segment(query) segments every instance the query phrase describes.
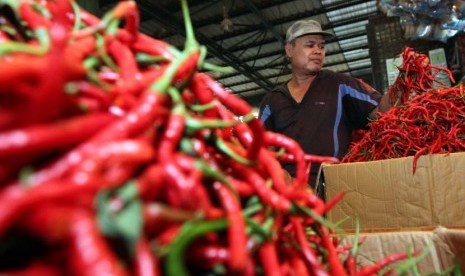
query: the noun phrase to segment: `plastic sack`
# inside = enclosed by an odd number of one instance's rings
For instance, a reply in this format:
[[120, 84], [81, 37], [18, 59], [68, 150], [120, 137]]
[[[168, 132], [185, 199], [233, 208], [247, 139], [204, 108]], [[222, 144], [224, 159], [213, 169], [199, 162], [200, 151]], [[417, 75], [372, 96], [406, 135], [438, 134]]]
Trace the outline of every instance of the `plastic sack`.
[[401, 24], [405, 30], [405, 37], [408, 39], [425, 39], [446, 42], [449, 38], [454, 36], [465, 29], [465, 1], [437, 0], [398, 1], [386, 0], [382, 0], [379, 4], [379, 9], [388, 16], [399, 16]]

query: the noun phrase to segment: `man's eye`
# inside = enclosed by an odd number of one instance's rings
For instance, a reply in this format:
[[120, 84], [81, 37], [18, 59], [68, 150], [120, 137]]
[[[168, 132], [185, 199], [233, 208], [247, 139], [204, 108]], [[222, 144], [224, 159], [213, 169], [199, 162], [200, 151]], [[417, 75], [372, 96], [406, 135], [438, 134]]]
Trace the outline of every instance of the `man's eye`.
[[325, 48], [325, 44], [309, 43], [305, 45], [307, 45], [307, 47], [311, 48], [318, 47], [319, 49], [323, 49]]

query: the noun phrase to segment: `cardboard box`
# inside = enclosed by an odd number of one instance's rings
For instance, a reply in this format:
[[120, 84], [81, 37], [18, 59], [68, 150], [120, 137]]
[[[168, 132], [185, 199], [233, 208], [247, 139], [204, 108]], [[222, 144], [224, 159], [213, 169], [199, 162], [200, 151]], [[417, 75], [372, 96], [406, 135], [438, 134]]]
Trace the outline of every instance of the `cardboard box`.
[[417, 168], [413, 175], [413, 157], [367, 162], [340, 164], [323, 164], [322, 171], [324, 175], [326, 198], [329, 199], [342, 192], [346, 192], [344, 199], [333, 207], [328, 214], [329, 221], [336, 222], [349, 218], [340, 225], [344, 229], [355, 229], [355, 217], [359, 218], [361, 231], [385, 230], [389, 229], [396, 230], [408, 228], [445, 226], [449, 228], [454, 227], [465, 227], [465, 153], [427, 155], [421, 156], [417, 161]]
[[[398, 232], [364, 233], [359, 236], [367, 238], [359, 248], [357, 261], [361, 266], [368, 266], [381, 259], [386, 256], [401, 252], [409, 252], [409, 250], [422, 251], [429, 248], [429, 254], [417, 264], [416, 267], [420, 275], [438, 275], [454, 265], [458, 265], [463, 275], [465, 275], [465, 230], [461, 230], [447, 229], [443, 227], [438, 227], [432, 231], [402, 231]], [[341, 244], [353, 244], [354, 235], [349, 235], [341, 240]]]

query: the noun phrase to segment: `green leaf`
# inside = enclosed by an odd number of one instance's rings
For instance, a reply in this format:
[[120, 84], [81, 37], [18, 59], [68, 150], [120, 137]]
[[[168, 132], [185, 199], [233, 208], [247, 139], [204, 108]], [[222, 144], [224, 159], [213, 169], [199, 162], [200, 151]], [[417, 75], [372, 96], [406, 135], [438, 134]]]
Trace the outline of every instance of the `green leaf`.
[[138, 197], [138, 191], [136, 182], [132, 181], [115, 190], [109, 190], [101, 192], [97, 197], [98, 213], [97, 212], [99, 226], [103, 234], [110, 237], [122, 238], [127, 244], [132, 253], [141, 234], [143, 225], [142, 206], [141, 202]]

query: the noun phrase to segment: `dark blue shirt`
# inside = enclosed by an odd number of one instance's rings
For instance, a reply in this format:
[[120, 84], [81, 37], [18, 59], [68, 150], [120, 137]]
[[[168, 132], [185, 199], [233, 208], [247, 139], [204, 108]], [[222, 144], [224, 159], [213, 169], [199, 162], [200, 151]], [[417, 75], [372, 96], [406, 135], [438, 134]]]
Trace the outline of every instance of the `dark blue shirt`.
[[[369, 120], [369, 114], [378, 105], [382, 95], [364, 82], [347, 75], [326, 70], [321, 70], [313, 81], [300, 103], [296, 102], [291, 95], [286, 84], [280, 85], [265, 95], [260, 105], [259, 115], [267, 130], [284, 134], [298, 142], [306, 153], [341, 158], [345, 155], [350, 145], [353, 130], [366, 127]], [[320, 164], [315, 164], [312, 168], [310, 180], [313, 184]], [[296, 170], [292, 164], [282, 164], [293, 176]]]

